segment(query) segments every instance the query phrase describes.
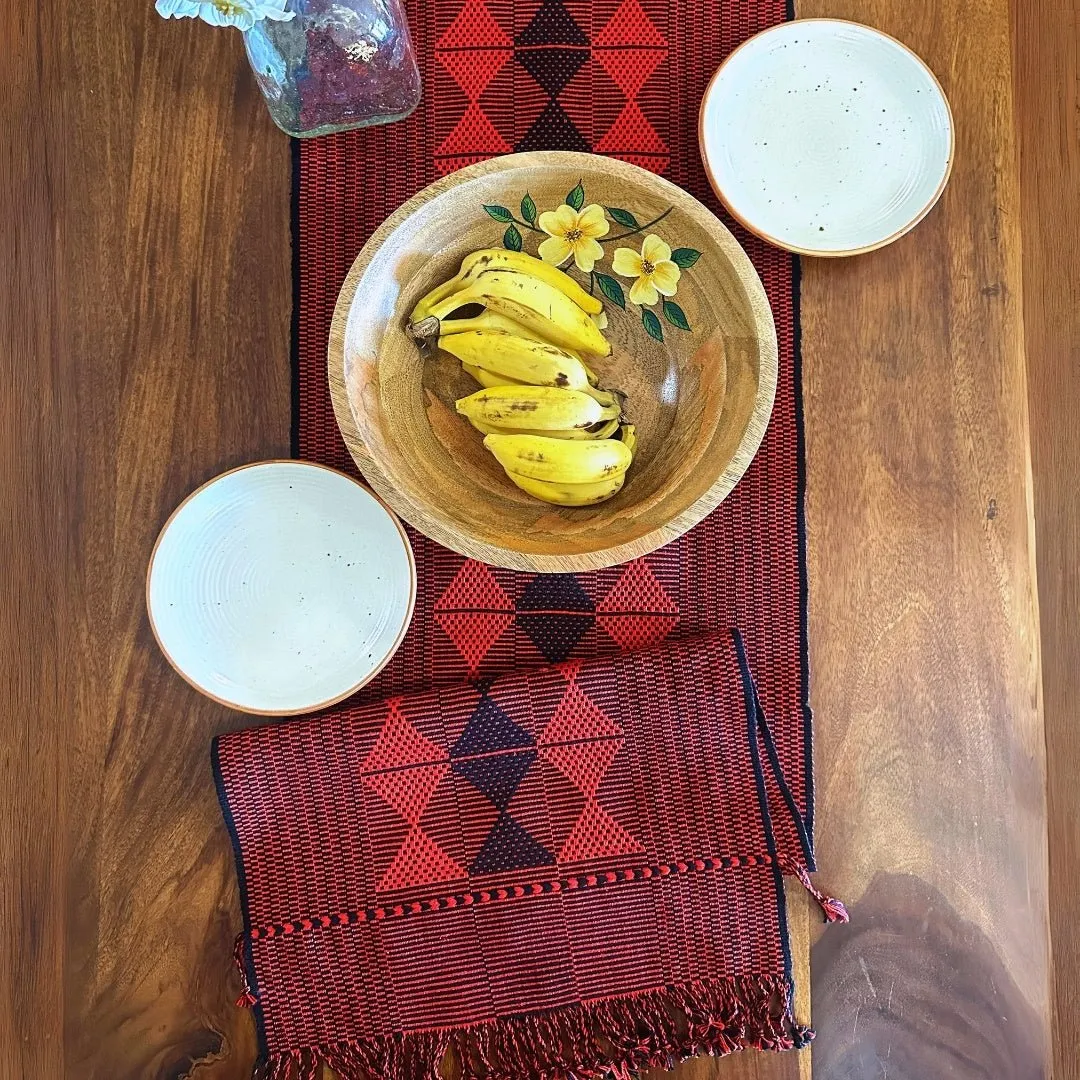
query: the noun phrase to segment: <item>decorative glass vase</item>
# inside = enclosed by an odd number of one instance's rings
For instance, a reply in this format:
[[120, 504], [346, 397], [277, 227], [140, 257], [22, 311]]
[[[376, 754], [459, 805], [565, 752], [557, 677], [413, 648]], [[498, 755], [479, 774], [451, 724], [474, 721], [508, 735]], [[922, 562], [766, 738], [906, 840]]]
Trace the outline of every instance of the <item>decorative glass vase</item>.
[[421, 97], [421, 82], [401, 0], [290, 0], [288, 9], [297, 13], [291, 21], [262, 20], [244, 34], [247, 55], [274, 122], [290, 136], [303, 138], [398, 120], [413, 112]]

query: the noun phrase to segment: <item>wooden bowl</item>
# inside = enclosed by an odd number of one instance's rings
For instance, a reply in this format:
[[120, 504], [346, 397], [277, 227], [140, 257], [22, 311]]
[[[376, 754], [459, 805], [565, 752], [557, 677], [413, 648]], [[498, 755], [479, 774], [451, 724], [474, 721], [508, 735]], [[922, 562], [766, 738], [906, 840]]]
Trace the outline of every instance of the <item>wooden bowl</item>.
[[[568, 572], [608, 567], [647, 554], [681, 535], [716, 508], [747, 469], [767, 426], [775, 393], [777, 354], [775, 328], [765, 292], [747, 255], [722, 223], [695, 199], [670, 183], [640, 168], [608, 158], [571, 152], [535, 152], [506, 156], [465, 168], [430, 185], [388, 218], [363, 247], [341, 290], [329, 339], [329, 378], [335, 412], [349, 450], [367, 481], [403, 519], [443, 545], [486, 563], [527, 571]], [[589, 508], [558, 508], [539, 502], [516, 488], [482, 444], [480, 435], [454, 410], [454, 400], [479, 389], [448, 354], [425, 357], [406, 333], [407, 314], [427, 291], [456, 273], [462, 257], [475, 249], [519, 242], [533, 255], [544, 235], [528, 226], [537, 213], [576, 201], [579, 182], [585, 203], [607, 207], [610, 223], [596, 285], [604, 294], [612, 356], [590, 363], [602, 383], [628, 393], [627, 416], [637, 426], [638, 453], [618, 496]], [[673, 305], [640, 308], [627, 299], [632, 280], [614, 274], [610, 257], [619, 246], [637, 249], [650, 232], [664, 239], [682, 269]], [[632, 227], [658, 220], [631, 236]]]

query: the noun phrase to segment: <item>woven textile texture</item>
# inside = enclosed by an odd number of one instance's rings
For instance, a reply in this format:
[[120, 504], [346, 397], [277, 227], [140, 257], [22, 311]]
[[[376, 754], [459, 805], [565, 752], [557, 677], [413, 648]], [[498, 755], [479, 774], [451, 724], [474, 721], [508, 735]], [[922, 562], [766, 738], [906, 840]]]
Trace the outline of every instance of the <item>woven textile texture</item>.
[[[628, 566], [587, 574], [534, 576], [496, 569], [464, 559], [410, 530], [421, 586], [413, 625], [398, 655], [360, 699], [369, 700], [572, 658], [644, 648], [661, 640], [695, 636], [726, 626], [741, 627], [773, 730], [777, 752], [807, 834], [812, 836], [813, 797], [805, 638], [805, 562], [803, 557], [801, 395], [798, 364], [795, 261], [743, 231], [723, 213], [707, 182], [697, 146], [697, 112], [705, 86], [722, 59], [748, 36], [785, 19], [785, 0], [418, 0], [407, 7], [425, 87], [424, 103], [407, 122], [297, 144], [296, 214], [298, 295], [295, 315], [296, 451], [300, 457], [345, 469], [354, 469], [334, 419], [325, 372], [329, 326], [339, 288], [366, 237], [408, 197], [446, 172], [497, 154], [526, 149], [593, 149], [663, 173], [723, 217], [750, 255], [765, 285], [779, 333], [779, 381], [770, 427], [751, 468], [719, 509], [684, 538]], [[777, 824], [779, 849], [794, 863], [813, 868], [812, 851], [789, 819]]]
[[[589, 1076], [749, 1046], [785, 1049], [808, 1037], [792, 1021], [779, 871], [812, 871], [813, 794], [806, 662], [802, 431], [797, 322], [797, 262], [748, 235], [724, 216], [708, 186], [697, 149], [697, 110], [706, 82], [725, 55], [746, 38], [786, 17], [782, 0], [414, 0], [406, 5], [426, 88], [424, 102], [407, 122], [295, 145], [294, 453], [352, 471], [334, 416], [326, 381], [326, 346], [336, 294], [364, 240], [400, 203], [440, 175], [499, 153], [546, 148], [593, 150], [663, 173], [723, 216], [753, 259], [771, 301], [779, 339], [779, 379], [772, 421], [752, 466], [722, 507], [680, 540], [625, 566], [579, 575], [526, 575], [465, 560], [410, 530], [420, 585], [414, 621], [395, 659], [356, 699], [321, 718], [226, 738], [218, 746], [220, 792], [236, 845], [246, 923], [236, 954], [258, 1019], [266, 1073], [278, 1080], [313, 1077], [321, 1060], [349, 1077], [426, 1075], [451, 1041], [470, 1077]], [[578, 734], [551, 735], [557, 686]], [[708, 636], [731, 625], [742, 631], [738, 640]], [[687, 745], [665, 744], [663, 732], [681, 731]]]
[[593, 1076], [673, 1063], [693, 1053], [722, 1054], [749, 1046], [780, 1051], [804, 1044], [810, 1034], [793, 1022], [782, 881], [764, 782], [769, 767], [753, 688], [739, 635], [731, 632], [591, 661], [578, 661], [336, 711], [333, 715], [220, 736], [213, 751], [219, 792], [241, 858], [249, 924], [239, 950], [268, 1057], [262, 1069], [272, 1077], [314, 1077], [325, 1062], [347, 1077], [430, 1077], [452, 1045], [466, 1077]]

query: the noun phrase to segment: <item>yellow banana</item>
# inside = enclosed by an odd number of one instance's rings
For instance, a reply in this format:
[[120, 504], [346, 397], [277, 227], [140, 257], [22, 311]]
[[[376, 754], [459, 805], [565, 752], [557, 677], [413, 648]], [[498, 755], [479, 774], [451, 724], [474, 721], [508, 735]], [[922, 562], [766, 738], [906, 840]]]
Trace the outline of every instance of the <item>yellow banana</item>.
[[464, 280], [475, 280], [480, 274], [501, 269], [530, 275], [556, 288], [590, 315], [599, 314], [603, 311], [602, 302], [582, 288], [577, 282], [562, 270], [524, 252], [517, 252], [506, 249], [484, 249], [473, 253], [463, 260], [461, 269]]
[[570, 440], [594, 440], [614, 437], [619, 427], [619, 420], [615, 418], [604, 422], [598, 426], [560, 430], [547, 430], [516, 428], [500, 428], [476, 419], [469, 419], [472, 426], [483, 435], [494, 434], [523, 434]]
[[589, 315], [600, 315], [603, 310], [601, 301], [586, 291], [572, 278], [563, 271], [524, 252], [516, 252], [505, 249], [481, 249], [465, 257], [456, 276], [438, 286], [422, 298], [410, 314], [410, 322], [417, 322], [433, 313], [434, 306], [462, 289], [489, 270], [500, 270], [529, 275], [559, 290]]
[[497, 386], [482, 390], [456, 402], [457, 411], [471, 420], [476, 419], [491, 426], [501, 428], [520, 428], [526, 425], [532, 430], [562, 430], [587, 427], [618, 416], [618, 410], [603, 408], [589, 395], [574, 390], [545, 386]]
[[485, 437], [484, 443], [507, 472], [533, 479], [565, 484], [592, 483], [621, 476], [631, 464], [632, 454], [621, 441], [613, 439], [589, 441], [567, 441], [532, 435], [491, 434]]
[[564, 484], [534, 479], [511, 473], [507, 473], [511, 480], [522, 490], [534, 497], [548, 503], [566, 506], [584, 506], [596, 504], [611, 498], [621, 490], [625, 480], [625, 472], [612, 478], [590, 483]]
[[619, 429], [621, 441], [630, 450], [631, 454], [635, 454], [637, 444], [636, 429], [635, 425], [629, 424], [622, 424]]
[[489, 388], [497, 386], [513, 386], [522, 385], [514, 380], [508, 379], [486, 370], [462, 363], [462, 369], [484, 388]]
[[455, 319], [443, 319], [439, 327], [440, 335], [446, 335], [464, 333], [475, 331], [499, 331], [540, 342], [545, 340], [521, 324], [501, 314], [486, 309], [478, 315], [469, 318]]
[[543, 281], [525, 274], [494, 270], [480, 274], [476, 281], [430, 307], [430, 316], [441, 319], [463, 305], [477, 303], [515, 320], [559, 347], [594, 355], [607, 356], [610, 352], [610, 346], [588, 314], [562, 292]]
[[[439, 339], [440, 347], [458, 358], [464, 364], [483, 369], [510, 380], [537, 386], [559, 386], [573, 389], [592, 390], [587, 375], [580, 361], [555, 346], [499, 331], [475, 331], [447, 335], [443, 333]], [[599, 402], [603, 405], [615, 404], [613, 400]]]

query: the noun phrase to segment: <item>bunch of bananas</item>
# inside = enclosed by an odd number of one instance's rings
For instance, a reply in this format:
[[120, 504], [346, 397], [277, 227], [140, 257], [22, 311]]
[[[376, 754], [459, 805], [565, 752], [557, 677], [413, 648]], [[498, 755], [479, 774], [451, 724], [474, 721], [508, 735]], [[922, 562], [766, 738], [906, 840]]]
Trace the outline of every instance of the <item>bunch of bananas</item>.
[[[425, 295], [410, 314], [409, 332], [419, 342], [433, 342], [456, 358], [483, 389], [456, 402], [457, 409], [484, 437], [484, 444], [520, 489], [545, 502], [566, 506], [587, 506], [613, 497], [622, 487], [637, 444], [633, 426], [624, 422], [622, 393], [600, 388], [598, 379], [583, 358], [606, 357], [612, 351], [602, 332], [606, 324], [601, 303], [561, 270], [522, 252], [487, 248], [466, 256], [457, 275]], [[469, 316], [460, 310], [475, 305], [483, 310]]]

